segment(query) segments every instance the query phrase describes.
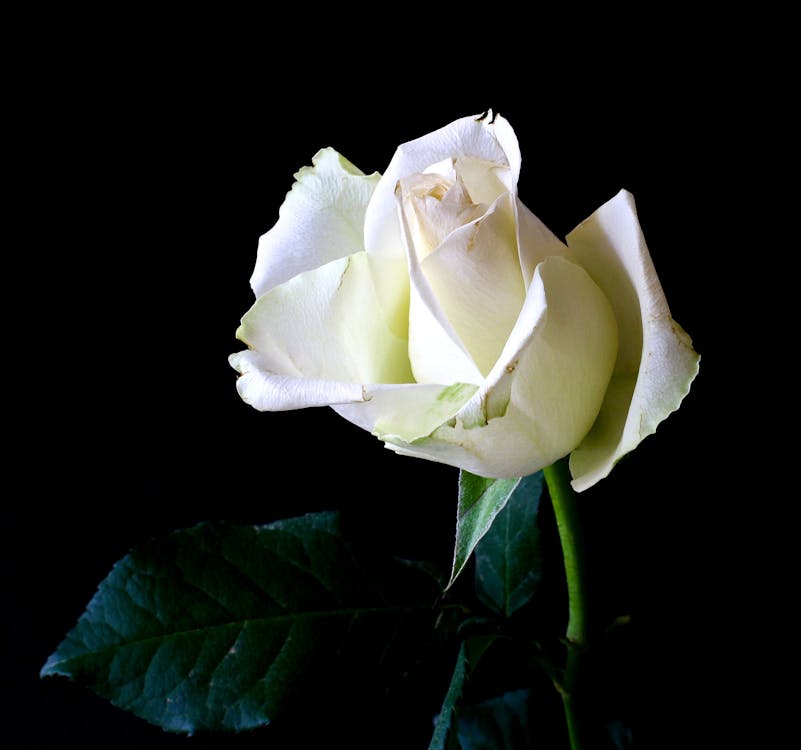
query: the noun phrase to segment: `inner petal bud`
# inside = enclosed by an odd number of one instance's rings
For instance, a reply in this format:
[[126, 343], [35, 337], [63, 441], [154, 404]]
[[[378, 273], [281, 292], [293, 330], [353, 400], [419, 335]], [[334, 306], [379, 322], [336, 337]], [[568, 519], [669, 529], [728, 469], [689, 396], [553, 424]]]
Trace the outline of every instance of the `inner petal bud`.
[[433, 173], [417, 173], [403, 179], [399, 183], [402, 199], [403, 211], [411, 233], [411, 240], [420, 263], [432, 252], [455, 230], [472, 221], [481, 217], [487, 210], [486, 204], [477, 204], [473, 202], [462, 181], [455, 175], [456, 179], [452, 179], [441, 174]]
[[[525, 299], [526, 289], [519, 261], [513, 195], [505, 190], [490, 203], [474, 202], [458, 161], [436, 164], [424, 173], [414, 174], [400, 181], [398, 187], [401, 205], [414, 253], [439, 307], [450, 323], [461, 345], [483, 376], [487, 376], [497, 360], [513, 327]], [[474, 174], [472, 180], [490, 196], [494, 191], [494, 175], [485, 167], [486, 175]], [[449, 176], [433, 171], [434, 167], [447, 172]]]

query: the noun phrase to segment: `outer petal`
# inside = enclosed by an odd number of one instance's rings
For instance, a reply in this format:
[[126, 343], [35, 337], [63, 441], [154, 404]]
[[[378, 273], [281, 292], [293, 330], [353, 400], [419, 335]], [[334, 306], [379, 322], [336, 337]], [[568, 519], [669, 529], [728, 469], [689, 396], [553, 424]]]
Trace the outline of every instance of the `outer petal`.
[[270, 363], [256, 351], [247, 350], [230, 355], [228, 363], [241, 374], [237, 381], [237, 389], [241, 398], [248, 404], [261, 411], [280, 411], [342, 403], [365, 401], [365, 393], [361, 384], [289, 376], [278, 374], [270, 370]]
[[404, 383], [412, 380], [405, 339], [394, 337], [383, 319], [370, 268], [370, 257], [361, 252], [298, 275], [260, 297], [242, 320], [237, 336], [260, 355], [260, 362], [271, 374], [348, 383]]
[[580, 492], [607, 476], [617, 461], [655, 431], [659, 423], [678, 407], [698, 371], [699, 356], [694, 352], [690, 338], [672, 318], [638, 222], [633, 196], [623, 190], [567, 236], [569, 248], [612, 302], [620, 331], [620, 347], [614, 375], [597, 421], [592, 430], [571, 456], [570, 465], [574, 488]]
[[412, 442], [400, 441], [387, 434], [379, 434], [395, 452], [458, 466], [478, 475], [492, 477], [520, 477], [550, 464], [576, 447], [592, 426], [600, 409], [618, 351], [616, 324], [609, 302], [583, 269], [565, 259], [552, 257], [537, 266], [522, 312], [499, 359], [485, 384], [449, 423], [445, 423], [428, 436]]
[[471, 384], [440, 385], [412, 383], [405, 340], [394, 338], [383, 320], [373, 284], [372, 260], [362, 252], [297, 276], [260, 297], [243, 319], [238, 336], [252, 348], [230, 356], [230, 364], [242, 374], [236, 384], [242, 399], [257, 409], [272, 411], [331, 405], [344, 417], [369, 431], [390, 431], [400, 439], [413, 440], [453, 417], [478, 388]]
[[261, 296], [243, 319], [237, 334], [252, 349], [231, 355], [230, 364], [242, 374], [236, 384], [242, 399], [262, 412], [332, 405], [343, 417], [370, 431], [388, 431], [409, 441], [426, 434], [453, 417], [478, 388], [472, 384], [413, 384], [404, 340], [393, 337], [382, 317], [373, 281], [371, 258], [363, 251], [299, 275]]
[[261, 411], [279, 411], [330, 405], [342, 416], [362, 428], [375, 433], [389, 430], [400, 439], [412, 440], [429, 433], [444, 421], [451, 419], [478, 388], [474, 385], [458, 384], [449, 386], [437, 385], [402, 384], [393, 385], [352, 383], [281, 375], [271, 371], [267, 360], [257, 352], [249, 350], [230, 355], [229, 363], [242, 374], [237, 381], [238, 392], [245, 402]]
[[429, 434], [443, 423], [451, 420], [479, 388], [472, 384], [459, 383], [448, 386], [432, 384], [384, 385], [366, 385], [364, 403], [333, 406], [336, 412], [348, 420], [377, 435], [397, 440], [411, 442]]
[[363, 234], [365, 211], [379, 179], [378, 173], [367, 176], [333, 149], [325, 147], [312, 158], [313, 166], [303, 168], [295, 174], [296, 181], [280, 209], [278, 222], [260, 239], [255, 269], [250, 282], [257, 297], [302, 272], [314, 269], [331, 261], [363, 250]]

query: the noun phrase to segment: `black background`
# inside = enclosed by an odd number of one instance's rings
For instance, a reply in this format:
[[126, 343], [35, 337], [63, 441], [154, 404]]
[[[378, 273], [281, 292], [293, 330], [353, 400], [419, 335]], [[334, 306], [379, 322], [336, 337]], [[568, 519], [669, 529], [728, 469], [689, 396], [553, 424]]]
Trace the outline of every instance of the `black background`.
[[[398, 554], [450, 561], [457, 470], [393, 455], [370, 436], [324, 409], [261, 415], [240, 402], [226, 356], [240, 347], [233, 333], [252, 300], [248, 284], [259, 236], [271, 226], [295, 172], [322, 146], [332, 145], [367, 173], [385, 168], [397, 144], [492, 105], [515, 127], [524, 154], [519, 195], [561, 237], [622, 187], [634, 192], [647, 241], [674, 315], [691, 335], [703, 358], [700, 375], [683, 407], [605, 480], [582, 496], [599, 616], [631, 614], [634, 620], [615, 680], [625, 714], [634, 718], [644, 747], [673, 736], [693, 747], [711, 732], [707, 696], [725, 682], [720, 649], [709, 633], [723, 599], [725, 512], [733, 498], [710, 492], [721, 435], [712, 408], [726, 375], [721, 356], [724, 311], [709, 296], [724, 282], [715, 272], [721, 195], [733, 177], [717, 135], [732, 98], [713, 69], [653, 63], [638, 84], [628, 73], [642, 51], [622, 50], [614, 60], [588, 61], [569, 76], [553, 61], [545, 67], [508, 62], [483, 75], [452, 65], [438, 72], [434, 51], [417, 50], [407, 65], [387, 49], [366, 64], [388, 67], [377, 84], [363, 76], [365, 50], [355, 43], [329, 42], [305, 72], [289, 58], [232, 57], [207, 39], [190, 51], [167, 42], [129, 43], [120, 51], [113, 37], [100, 45], [70, 47], [19, 89], [21, 116], [14, 154], [19, 168], [12, 208], [25, 228], [13, 251], [26, 267], [18, 279], [24, 293], [11, 316], [18, 378], [6, 394], [15, 420], [11, 470], [20, 473], [4, 545], [7, 597], [4, 726], [12, 747], [295, 747], [292, 731], [277, 724], [246, 736], [178, 738], [140, 721], [63, 679], [38, 680], [38, 670], [73, 624], [111, 566], [132, 547], [155, 535], [208, 519], [261, 522], [320, 509], [346, 509]], [[424, 738], [432, 713], [423, 699], [395, 709]], [[358, 730], [359, 704], [336, 731]], [[375, 747], [390, 746], [393, 728]]]

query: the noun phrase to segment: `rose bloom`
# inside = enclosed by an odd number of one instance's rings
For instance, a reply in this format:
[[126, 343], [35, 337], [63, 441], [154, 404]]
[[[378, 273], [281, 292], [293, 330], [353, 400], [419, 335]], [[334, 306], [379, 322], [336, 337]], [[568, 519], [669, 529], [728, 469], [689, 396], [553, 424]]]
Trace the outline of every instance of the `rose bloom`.
[[317, 152], [312, 166], [299, 170], [274, 227], [261, 238], [251, 285], [257, 298], [236, 334], [250, 349], [230, 356], [241, 397], [257, 409], [271, 411], [330, 405], [337, 413], [378, 437], [395, 452], [453, 465], [485, 477], [518, 477], [532, 473], [569, 454], [574, 488], [582, 491], [597, 482], [680, 404], [698, 370], [698, 358], [686, 333], [673, 321], [638, 222], [633, 197], [622, 190], [560, 242], [516, 196], [522, 156], [515, 133], [505, 118], [468, 116], [398, 148], [384, 174], [366, 175], [330, 147]]

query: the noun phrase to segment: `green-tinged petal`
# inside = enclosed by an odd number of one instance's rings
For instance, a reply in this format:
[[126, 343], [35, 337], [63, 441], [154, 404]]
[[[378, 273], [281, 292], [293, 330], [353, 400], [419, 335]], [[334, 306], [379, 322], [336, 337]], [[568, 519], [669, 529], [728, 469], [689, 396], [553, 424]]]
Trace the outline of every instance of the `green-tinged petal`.
[[278, 411], [329, 405], [342, 417], [379, 437], [411, 442], [430, 433], [442, 424], [452, 419], [477, 390], [477, 386], [470, 384], [439, 385], [427, 384], [363, 384], [280, 375], [271, 371], [265, 359], [257, 352], [248, 350], [231, 355], [228, 362], [242, 374], [237, 381], [237, 389], [245, 402], [261, 411]]
[[512, 193], [501, 195], [481, 217], [451, 232], [438, 248], [422, 261], [421, 268], [439, 304], [481, 373], [486, 376], [495, 364], [514, 326], [526, 296], [518, 255]]
[[672, 318], [639, 224], [633, 197], [629, 192], [622, 191], [569, 234], [567, 240], [572, 253], [587, 270], [612, 303], [620, 332], [620, 347], [613, 378], [597, 421], [592, 430], [571, 456], [570, 465], [574, 488], [580, 492], [607, 476], [617, 461], [655, 431], [659, 423], [678, 408], [698, 370], [699, 357], [693, 349], [691, 339]]
[[364, 219], [367, 206], [380, 177], [377, 173], [367, 176], [333, 149], [325, 147], [313, 157], [313, 166], [303, 168], [294, 175], [296, 180], [280, 209], [278, 223], [260, 239], [256, 264], [250, 283], [257, 297], [300, 273], [316, 268], [329, 262], [364, 250], [363, 237]]
[[393, 335], [386, 324], [379, 304], [367, 254], [360, 252], [296, 276], [260, 297], [242, 320], [237, 336], [261, 356], [260, 362], [266, 371], [279, 375], [345, 383], [402, 383], [412, 381], [406, 341]]
[[485, 383], [450, 422], [442, 425], [427, 437], [411, 442], [391, 441], [386, 445], [397, 452], [457, 466], [480, 476], [506, 478], [527, 475], [549, 465], [575, 448], [594, 424], [607, 388], [617, 354], [617, 329], [611, 306], [602, 292], [583, 269], [564, 258], [552, 257], [538, 264], [519, 318], [499, 359]]
[[457, 383], [449, 386], [430, 384], [371, 385], [365, 386], [365, 403], [337, 405], [333, 408], [343, 417], [374, 434], [381, 439], [411, 442], [428, 435], [442, 424], [451, 420], [479, 388], [475, 384]]

